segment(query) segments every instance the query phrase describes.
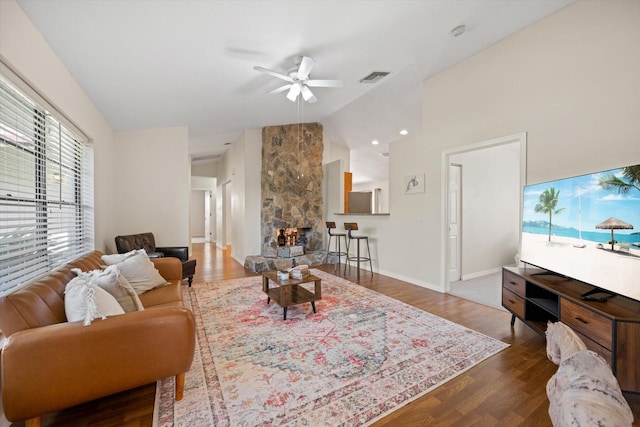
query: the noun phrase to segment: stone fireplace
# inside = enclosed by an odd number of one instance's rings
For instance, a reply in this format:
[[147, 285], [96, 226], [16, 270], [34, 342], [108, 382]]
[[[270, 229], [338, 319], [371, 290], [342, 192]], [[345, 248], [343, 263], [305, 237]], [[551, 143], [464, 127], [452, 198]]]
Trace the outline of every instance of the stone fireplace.
[[[270, 126], [262, 129], [262, 168], [261, 183], [262, 203], [261, 218], [262, 222], [261, 239], [261, 255], [265, 257], [276, 257], [278, 252], [278, 235], [280, 229], [304, 229], [305, 252], [313, 252], [322, 250], [322, 214], [323, 210], [322, 183], [323, 129], [320, 123], [308, 123], [279, 126]], [[298, 238], [297, 244], [301, 243]]]

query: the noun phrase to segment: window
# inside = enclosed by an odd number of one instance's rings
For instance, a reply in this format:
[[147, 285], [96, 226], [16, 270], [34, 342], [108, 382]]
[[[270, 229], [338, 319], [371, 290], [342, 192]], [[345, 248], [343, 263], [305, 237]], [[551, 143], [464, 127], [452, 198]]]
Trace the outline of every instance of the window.
[[75, 258], [93, 247], [93, 152], [85, 137], [74, 130], [53, 110], [35, 102], [0, 75], [0, 296], [17, 286], [47, 273], [52, 269]]

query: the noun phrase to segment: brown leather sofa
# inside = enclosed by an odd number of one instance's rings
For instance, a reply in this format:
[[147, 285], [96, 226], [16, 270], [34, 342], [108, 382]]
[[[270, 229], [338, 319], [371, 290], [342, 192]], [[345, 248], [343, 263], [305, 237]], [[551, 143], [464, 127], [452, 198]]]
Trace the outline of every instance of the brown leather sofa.
[[27, 426], [39, 426], [43, 415], [98, 398], [151, 383], [163, 378], [176, 376], [175, 400], [182, 400], [185, 374], [190, 368], [194, 356], [195, 336], [194, 318], [191, 311], [183, 307], [181, 286], [182, 276], [181, 262], [175, 258], [161, 258], [152, 260], [160, 273], [169, 283], [141, 294], [140, 299], [146, 309], [95, 320], [87, 327], [81, 322], [68, 322], [65, 315], [64, 292], [66, 284], [75, 276], [70, 270], [75, 267], [87, 272], [102, 266], [101, 252], [94, 250], [21, 289], [0, 299], [0, 328], [7, 338], [1, 353], [2, 399], [5, 416], [10, 421], [27, 420]]
[[172, 247], [156, 247], [155, 239], [153, 233], [148, 232], [129, 235], [115, 236], [116, 250], [121, 254], [134, 250], [144, 249], [150, 258], [171, 257], [177, 257], [182, 263], [182, 279], [187, 278], [189, 287], [191, 287], [195, 271], [196, 263], [196, 259], [189, 259], [188, 247], [184, 246]]

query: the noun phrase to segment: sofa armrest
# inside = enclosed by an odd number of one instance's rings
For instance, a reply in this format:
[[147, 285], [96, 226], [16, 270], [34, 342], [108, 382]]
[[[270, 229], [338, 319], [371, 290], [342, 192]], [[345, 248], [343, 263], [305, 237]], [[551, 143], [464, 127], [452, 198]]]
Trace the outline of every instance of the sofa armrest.
[[189, 259], [188, 247], [156, 247], [156, 251], [163, 253], [165, 257], [174, 257], [178, 258], [182, 261], [185, 261]]
[[3, 405], [6, 418], [11, 421], [25, 420], [118, 392], [147, 384], [189, 371], [193, 358], [195, 343], [195, 329], [193, 314], [185, 308], [161, 308], [113, 316], [103, 320], [95, 320], [90, 326], [83, 326], [81, 322], [69, 322], [21, 331], [8, 337], [2, 352], [2, 391]]
[[182, 262], [178, 258], [172, 257], [164, 257], [162, 258], [152, 258], [150, 259], [163, 278], [168, 281], [176, 280], [180, 282], [182, 279]]

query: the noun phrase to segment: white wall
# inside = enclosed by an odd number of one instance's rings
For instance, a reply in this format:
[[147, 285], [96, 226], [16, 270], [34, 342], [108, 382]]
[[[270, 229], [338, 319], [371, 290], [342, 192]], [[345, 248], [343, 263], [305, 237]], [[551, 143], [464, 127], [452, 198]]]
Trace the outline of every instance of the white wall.
[[185, 126], [171, 128], [119, 132], [115, 133], [117, 164], [117, 172], [113, 177], [117, 190], [115, 196], [116, 210], [114, 214], [116, 234], [128, 234], [144, 232], [153, 232], [158, 246], [190, 246], [189, 222], [190, 218], [190, 162], [188, 150], [188, 130]]
[[243, 252], [241, 255], [241, 264], [244, 264], [245, 256], [259, 254], [261, 250], [261, 184], [262, 162], [262, 132], [259, 128], [245, 131], [245, 165], [244, 178], [245, 192], [243, 235]]
[[89, 137], [94, 147], [95, 248], [104, 251], [109, 246], [113, 247], [114, 232], [113, 213], [117, 207], [114, 197], [113, 177], [115, 170], [113, 141], [114, 137], [113, 132], [106, 120], [93, 104], [29, 20], [15, 0], [0, 0], [0, 60], [17, 74]]
[[190, 225], [191, 223], [191, 237], [205, 237], [205, 191], [201, 190], [191, 190]]
[[[208, 172], [202, 168], [196, 168], [192, 163], [191, 190], [191, 237], [208, 237], [208, 241], [215, 242], [217, 238], [216, 232], [217, 198], [217, 179], [209, 176], [195, 176], [196, 173], [204, 173]], [[206, 236], [205, 216], [207, 203], [209, 203], [210, 223], [209, 236]]]
[[[243, 265], [246, 256], [260, 254], [260, 237], [261, 223], [260, 219], [262, 134], [260, 129], [245, 130], [231, 145], [229, 149], [221, 159], [217, 169], [217, 176], [218, 188], [216, 232], [219, 237], [218, 246], [223, 246], [230, 242], [232, 247], [231, 256]], [[230, 241], [226, 242], [220, 242], [225, 236], [223, 228], [226, 217], [225, 212], [225, 188], [230, 191], [231, 217], [233, 222]]]
[[[640, 77], [640, 24], [640, 1], [579, 1], [515, 34], [480, 53], [424, 82], [423, 133], [390, 145], [390, 226], [381, 230], [380, 269], [436, 289], [444, 289], [444, 258], [445, 222], [442, 216], [444, 174], [441, 159], [443, 150], [527, 131], [528, 158], [527, 181], [533, 183], [584, 173], [640, 163]], [[414, 195], [404, 195], [396, 191], [405, 174], [426, 172], [426, 193]], [[492, 161], [486, 168], [500, 167]], [[492, 251], [493, 247], [483, 247], [482, 251]]]
[[192, 189], [205, 190], [211, 190], [215, 189], [216, 183], [216, 178], [207, 176], [196, 176], [193, 168], [192, 167], [191, 186]]
[[192, 162], [192, 176], [209, 177], [215, 177], [217, 174], [218, 160], [213, 160], [211, 161], [204, 161]]
[[[350, 152], [349, 148], [343, 145], [340, 145], [331, 140], [329, 134], [325, 131], [323, 134], [323, 156], [322, 165], [327, 164], [337, 160], [342, 160], [347, 168], [350, 163]], [[324, 130], [324, 124], [323, 127]]]

